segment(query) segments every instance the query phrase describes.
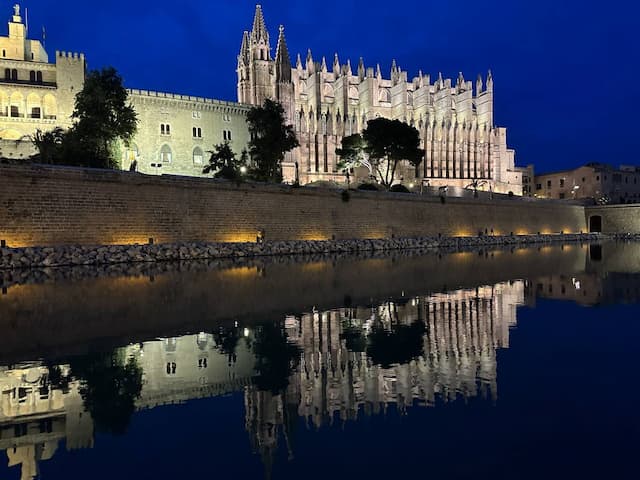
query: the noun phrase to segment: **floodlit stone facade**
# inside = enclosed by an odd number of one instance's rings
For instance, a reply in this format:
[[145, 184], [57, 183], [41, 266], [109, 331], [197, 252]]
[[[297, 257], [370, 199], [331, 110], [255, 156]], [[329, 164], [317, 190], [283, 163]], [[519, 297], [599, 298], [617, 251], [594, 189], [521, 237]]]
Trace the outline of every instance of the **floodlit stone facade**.
[[400, 120], [413, 126], [419, 130], [425, 154], [423, 162], [416, 168], [405, 166], [398, 175], [406, 182], [423, 181], [432, 186], [449, 186], [466, 187], [474, 182], [480, 189], [522, 195], [522, 174], [515, 169], [514, 151], [507, 147], [506, 129], [494, 125], [494, 82], [491, 72], [484, 78], [479, 76], [475, 82], [467, 81], [461, 73], [455, 81], [438, 76], [435, 80], [421, 72], [412, 79], [394, 61], [388, 78], [383, 76], [380, 66], [366, 67], [362, 57], [357, 66], [341, 63], [336, 53], [330, 65], [324, 57], [317, 63], [309, 50], [303, 63], [299, 54], [292, 68], [283, 26], [280, 27], [275, 56], [271, 52], [271, 43], [261, 7], [257, 5], [252, 31], [244, 33], [238, 63], [238, 98], [241, 103], [259, 105], [267, 98], [277, 99], [284, 107], [300, 141], [300, 147], [287, 156], [283, 171], [286, 180], [293, 181], [298, 177], [301, 183], [323, 180], [344, 181], [344, 174], [339, 171], [336, 151], [343, 137], [363, 131], [368, 120], [380, 117]]
[[[129, 97], [139, 117], [138, 131], [131, 145], [122, 151], [122, 169], [131, 169], [133, 163], [141, 173], [202, 176], [202, 169], [214, 145], [227, 141], [238, 154], [247, 147], [250, 138], [246, 123], [246, 115], [250, 107], [272, 97], [282, 103], [300, 141], [300, 147], [287, 155], [283, 167], [285, 181], [291, 183], [298, 179], [302, 184], [320, 180], [345, 181], [345, 175], [339, 169], [336, 151], [343, 137], [363, 130], [368, 120], [380, 117], [403, 120], [420, 131], [425, 158], [417, 168], [404, 164], [396, 177], [407, 184], [465, 188], [474, 185], [483, 190], [521, 195], [523, 174], [514, 167], [514, 151], [507, 147], [506, 129], [494, 126], [494, 82], [491, 73], [475, 82], [467, 81], [461, 73], [455, 81], [438, 76], [435, 80], [421, 72], [413, 79], [394, 62], [388, 79], [383, 76], [380, 66], [367, 68], [362, 60], [355, 66], [341, 63], [337, 55], [329, 66], [324, 58], [317, 63], [309, 51], [304, 62], [299, 57], [293, 66], [281, 26], [274, 57], [262, 10], [258, 5], [252, 31], [244, 33], [238, 64], [238, 103], [174, 94], [132, 89]], [[71, 125], [75, 94], [83, 87], [86, 64], [84, 54], [56, 52], [56, 63], [50, 63], [42, 41], [28, 39], [26, 26], [17, 6], [9, 24], [9, 36], [0, 39], [0, 156], [25, 159], [35, 153], [30, 138], [37, 129], [45, 131]]]
[[59, 126], [65, 128], [70, 127], [76, 94], [83, 88], [86, 66], [84, 54], [65, 52], [56, 52], [54, 63], [50, 63], [48, 55], [41, 41], [28, 39], [26, 26], [17, 4], [8, 25], [9, 35], [0, 39], [0, 156], [14, 158], [27, 158], [35, 152], [30, 138], [37, 129], [47, 131]]

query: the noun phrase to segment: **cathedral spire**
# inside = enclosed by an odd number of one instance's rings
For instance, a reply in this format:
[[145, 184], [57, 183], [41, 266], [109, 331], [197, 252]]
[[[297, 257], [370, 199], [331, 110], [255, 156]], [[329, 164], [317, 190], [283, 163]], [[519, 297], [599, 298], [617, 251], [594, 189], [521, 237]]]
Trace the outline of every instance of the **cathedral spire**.
[[249, 36], [249, 32], [244, 30], [243, 37], [240, 52], [238, 59], [238, 65], [248, 65], [250, 61]]
[[381, 82], [382, 78], [381, 70], [379, 62], [376, 67], [376, 78], [377, 78], [379, 82], [380, 80]]
[[279, 30], [279, 36], [276, 51], [276, 81], [282, 83], [291, 83], [291, 61], [286, 42], [284, 31], [284, 26], [280, 25]]
[[352, 76], [352, 69], [350, 59], [348, 59], [347, 62], [347, 75]]
[[308, 73], [315, 73], [315, 67], [311, 49], [308, 49], [306, 61], [306, 69]]
[[326, 60], [325, 56], [322, 57], [321, 70], [324, 74], [325, 73], [328, 71], [327, 66]]
[[296, 63], [296, 67], [298, 70], [302, 70], [302, 62], [300, 53], [298, 53], [297, 56]]
[[493, 71], [489, 70], [488, 73], [486, 85], [487, 89], [487, 91], [493, 91], [493, 86], [494, 84], [492, 72]]
[[267, 44], [269, 43], [269, 36], [266, 27], [263, 14], [261, 5], [257, 4], [255, 12], [252, 33], [252, 40], [257, 43], [261, 41]]

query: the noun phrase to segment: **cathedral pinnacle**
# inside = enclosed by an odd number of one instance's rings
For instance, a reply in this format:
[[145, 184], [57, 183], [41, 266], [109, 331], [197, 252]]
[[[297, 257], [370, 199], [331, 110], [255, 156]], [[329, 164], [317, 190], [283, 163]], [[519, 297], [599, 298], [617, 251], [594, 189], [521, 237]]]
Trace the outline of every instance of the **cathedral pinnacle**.
[[256, 8], [253, 25], [252, 34], [252, 40], [257, 43], [261, 41], [268, 45], [269, 41], [269, 36], [266, 27], [263, 14], [261, 5], [257, 4]]
[[363, 57], [360, 57], [359, 60], [358, 71], [358, 75], [361, 81], [365, 76], [365, 66], [364, 62]]
[[321, 70], [324, 74], [325, 73], [328, 71], [327, 66], [326, 60], [325, 56], [322, 57]]
[[281, 83], [291, 83], [291, 61], [286, 42], [284, 31], [284, 26], [280, 24], [279, 31], [279, 36], [276, 51], [276, 71], [277, 81]]
[[381, 70], [379, 62], [376, 67], [376, 77], [378, 80], [378, 81], [382, 80], [382, 77]]
[[250, 41], [249, 38], [249, 32], [244, 30], [243, 36], [242, 43], [238, 60], [238, 65], [248, 65], [250, 61], [250, 52], [249, 45]]
[[339, 74], [340, 70], [340, 64], [338, 54], [339, 53], [335, 53], [334, 57], [333, 68], [333, 73], [337, 75]]

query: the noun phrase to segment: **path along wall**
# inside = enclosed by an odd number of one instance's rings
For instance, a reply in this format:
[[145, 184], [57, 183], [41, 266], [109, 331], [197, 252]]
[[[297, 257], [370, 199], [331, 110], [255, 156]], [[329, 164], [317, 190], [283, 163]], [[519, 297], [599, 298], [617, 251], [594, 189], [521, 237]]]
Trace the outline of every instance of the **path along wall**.
[[587, 231], [584, 207], [548, 202], [527, 202], [516, 199], [487, 200], [447, 198], [445, 205], [437, 198], [403, 194], [383, 194], [375, 192], [351, 192], [347, 202], [339, 191], [246, 184], [239, 185], [205, 179], [181, 177], [158, 177], [126, 172], [38, 166], [0, 166], [0, 238], [12, 247], [75, 244], [83, 245], [145, 243], [152, 237], [157, 244], [186, 241], [245, 242], [255, 241], [262, 230], [265, 240], [301, 240], [350, 239], [432, 236], [472, 236], [481, 231], [498, 235]]

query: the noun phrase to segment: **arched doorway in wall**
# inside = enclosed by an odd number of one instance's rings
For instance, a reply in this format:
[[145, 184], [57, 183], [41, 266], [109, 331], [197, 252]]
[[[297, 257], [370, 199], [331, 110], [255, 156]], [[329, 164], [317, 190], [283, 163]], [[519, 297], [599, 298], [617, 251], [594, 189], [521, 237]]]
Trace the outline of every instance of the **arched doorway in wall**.
[[601, 233], [602, 231], [602, 217], [599, 215], [594, 215], [589, 218], [589, 224], [590, 232], [593, 233]]

